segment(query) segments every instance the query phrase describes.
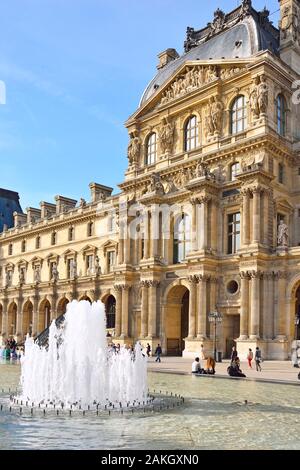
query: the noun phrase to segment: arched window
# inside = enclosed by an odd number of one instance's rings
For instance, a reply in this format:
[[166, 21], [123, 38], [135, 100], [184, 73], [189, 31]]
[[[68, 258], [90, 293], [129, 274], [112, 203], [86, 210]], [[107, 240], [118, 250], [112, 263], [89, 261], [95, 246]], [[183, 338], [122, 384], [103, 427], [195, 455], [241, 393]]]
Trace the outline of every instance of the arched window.
[[94, 224], [93, 222], [89, 222], [87, 226], [87, 236], [90, 237], [93, 235], [94, 231]]
[[56, 245], [57, 241], [57, 234], [56, 232], [52, 232], [51, 237], [51, 245]]
[[230, 166], [230, 181], [234, 181], [236, 179], [236, 175], [240, 172], [240, 165], [237, 161]]
[[277, 131], [281, 136], [285, 136], [286, 132], [286, 107], [285, 100], [284, 96], [280, 94], [277, 98]]
[[26, 240], [22, 240], [21, 245], [21, 251], [23, 254], [26, 250]]
[[236, 134], [245, 130], [247, 126], [247, 109], [245, 96], [241, 95], [235, 99], [235, 100], [232, 106], [231, 113], [231, 132], [232, 134]]
[[198, 146], [198, 121], [196, 116], [191, 116], [188, 120], [185, 126], [184, 131], [184, 141], [185, 151], [190, 151], [194, 149]]
[[153, 133], [149, 135], [149, 136], [146, 143], [146, 157], [145, 164], [147, 165], [151, 165], [155, 163], [157, 155], [157, 137], [156, 133]]
[[174, 227], [174, 232], [173, 255], [173, 260], [174, 264], [183, 262], [186, 256], [191, 249], [191, 221], [190, 216], [186, 215], [187, 214], [182, 214], [176, 221]]

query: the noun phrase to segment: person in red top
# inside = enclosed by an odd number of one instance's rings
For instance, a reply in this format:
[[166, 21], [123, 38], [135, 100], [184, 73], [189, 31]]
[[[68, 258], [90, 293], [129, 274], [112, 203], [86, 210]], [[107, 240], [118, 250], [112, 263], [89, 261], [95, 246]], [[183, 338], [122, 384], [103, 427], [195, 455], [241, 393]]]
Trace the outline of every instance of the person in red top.
[[252, 369], [252, 365], [253, 355], [252, 349], [249, 349], [249, 351], [247, 357], [249, 367]]

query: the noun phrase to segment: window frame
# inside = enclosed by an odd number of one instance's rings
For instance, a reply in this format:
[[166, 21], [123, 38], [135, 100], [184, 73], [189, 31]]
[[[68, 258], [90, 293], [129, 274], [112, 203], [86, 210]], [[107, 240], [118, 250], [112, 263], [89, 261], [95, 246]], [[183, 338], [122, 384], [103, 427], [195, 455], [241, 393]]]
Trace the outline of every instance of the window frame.
[[153, 133], [149, 134], [146, 140], [146, 147], [145, 164], [146, 166], [150, 166], [155, 164], [157, 159], [157, 136], [156, 132], [151, 132]]
[[193, 115], [189, 117], [185, 124], [184, 129], [184, 150], [185, 152], [189, 152], [195, 150], [199, 145], [199, 123], [197, 115], [193, 114]]
[[[236, 254], [241, 247], [241, 213], [239, 212], [232, 212], [227, 214], [227, 253], [228, 255], [232, 255]], [[237, 216], [239, 216], [239, 218], [237, 221]], [[236, 230], [238, 226], [239, 230]]]
[[173, 264], [179, 264], [183, 263], [186, 258], [187, 254], [191, 251], [192, 244], [191, 235], [191, 218], [189, 214], [183, 213], [179, 216], [177, 216], [174, 222], [173, 237]]
[[[238, 95], [234, 100], [231, 106], [230, 115], [230, 131], [231, 135], [235, 135], [245, 131], [248, 125], [248, 111], [247, 106], [246, 99], [245, 95]], [[238, 106], [238, 102], [242, 101], [242, 106]], [[241, 130], [239, 127], [239, 123], [241, 123]], [[239, 117], [240, 112], [243, 114]]]

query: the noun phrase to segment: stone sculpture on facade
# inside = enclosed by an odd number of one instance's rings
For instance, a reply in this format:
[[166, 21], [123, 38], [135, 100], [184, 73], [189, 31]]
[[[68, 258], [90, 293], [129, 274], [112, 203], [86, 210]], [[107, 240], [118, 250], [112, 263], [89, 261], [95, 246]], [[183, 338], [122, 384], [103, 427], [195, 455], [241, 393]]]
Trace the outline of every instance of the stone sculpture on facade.
[[40, 272], [40, 266], [36, 266], [34, 269], [34, 281], [35, 283], [39, 283], [41, 279]]
[[292, 39], [295, 43], [299, 43], [300, 31], [300, 27], [298, 17], [296, 12], [290, 6], [286, 6], [283, 11], [283, 15], [279, 23], [281, 39], [284, 40], [288, 39]]
[[156, 173], [154, 173], [150, 176], [151, 180], [148, 193], [154, 193], [159, 195], [163, 195], [164, 193], [164, 189], [163, 185], [161, 181], [160, 175]]
[[21, 268], [19, 270], [19, 284], [22, 285], [25, 283], [25, 275], [24, 270], [25, 269]]
[[5, 283], [6, 287], [7, 287], [11, 286], [12, 280], [12, 272], [11, 270], [7, 270], [6, 273], [6, 285]]
[[161, 150], [163, 154], [168, 153], [172, 153], [174, 142], [174, 138], [175, 128], [174, 123], [172, 123], [167, 119], [169, 118], [163, 118], [161, 129], [159, 134], [160, 140]]
[[75, 279], [77, 276], [77, 263], [75, 259], [72, 259], [70, 263], [70, 275], [71, 279]]
[[251, 12], [252, 4], [252, 0], [244, 0], [242, 1], [240, 17], [243, 18], [250, 14]]
[[100, 261], [99, 257], [96, 254], [95, 259], [95, 274], [97, 275], [101, 274], [101, 270]]
[[55, 282], [59, 279], [59, 273], [57, 268], [57, 264], [55, 263], [53, 263], [52, 268], [51, 276], [51, 280]]
[[216, 135], [221, 134], [222, 130], [223, 120], [223, 114], [224, 106], [221, 99], [219, 95], [218, 95], [210, 99], [208, 106], [208, 112], [206, 118], [206, 127], [207, 135], [210, 136], [216, 134]]
[[254, 117], [256, 119], [266, 114], [268, 106], [268, 95], [269, 89], [265, 76], [256, 77], [250, 91], [250, 107]]
[[207, 37], [207, 39], [208, 39], [216, 34], [217, 34], [223, 30], [225, 25], [225, 14], [222, 10], [218, 8], [214, 13], [214, 19], [212, 23], [210, 23], [210, 31]]
[[138, 163], [139, 158], [140, 154], [141, 143], [137, 133], [135, 132], [134, 132], [129, 135], [131, 139], [128, 146], [128, 155], [129, 165], [131, 166]]
[[218, 70], [216, 66], [212, 65], [208, 67], [199, 67], [187, 68], [186, 72], [179, 76], [162, 95], [161, 104], [165, 104], [172, 100], [183, 96], [188, 93], [197, 89], [206, 84], [218, 79]]
[[280, 222], [278, 226], [278, 246], [281, 247], [286, 247], [288, 246], [289, 236], [289, 229], [287, 225], [285, 224], [283, 220], [280, 220]]

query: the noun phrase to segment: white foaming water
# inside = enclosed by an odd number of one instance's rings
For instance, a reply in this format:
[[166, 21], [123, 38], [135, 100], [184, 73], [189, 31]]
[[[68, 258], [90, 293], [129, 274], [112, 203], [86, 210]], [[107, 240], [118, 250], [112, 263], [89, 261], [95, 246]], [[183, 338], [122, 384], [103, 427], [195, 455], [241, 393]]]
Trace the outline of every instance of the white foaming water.
[[49, 333], [49, 348], [41, 347], [31, 338], [27, 338], [25, 345], [25, 355], [22, 360], [21, 384], [22, 388], [22, 399], [37, 403], [63, 403], [68, 406], [78, 403], [84, 406], [95, 403], [103, 407], [109, 402], [121, 404], [126, 407], [127, 403], [142, 402], [147, 399], [147, 360], [142, 353], [142, 348], [138, 343], [133, 353], [125, 348], [121, 348], [118, 354], [108, 348], [106, 334], [106, 320], [104, 306], [101, 301], [91, 304], [86, 301], [74, 301], [68, 305], [63, 326], [58, 329], [53, 321]]

